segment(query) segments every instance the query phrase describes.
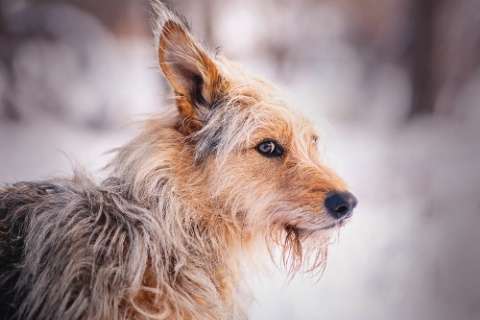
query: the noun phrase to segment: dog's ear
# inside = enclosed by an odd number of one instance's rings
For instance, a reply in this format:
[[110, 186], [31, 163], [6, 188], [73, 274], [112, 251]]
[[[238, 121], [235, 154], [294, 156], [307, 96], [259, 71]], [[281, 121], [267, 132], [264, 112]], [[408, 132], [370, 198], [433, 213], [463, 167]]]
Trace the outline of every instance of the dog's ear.
[[173, 90], [176, 96], [176, 101], [179, 112], [182, 117], [182, 124], [191, 132], [201, 128], [206, 114], [210, 109], [215, 107], [221, 96], [225, 81], [223, 80], [218, 67], [214, 61], [209, 55], [192, 37], [184, 26], [178, 22], [173, 20], [169, 20], [164, 24], [159, 38], [158, 51], [160, 67]]

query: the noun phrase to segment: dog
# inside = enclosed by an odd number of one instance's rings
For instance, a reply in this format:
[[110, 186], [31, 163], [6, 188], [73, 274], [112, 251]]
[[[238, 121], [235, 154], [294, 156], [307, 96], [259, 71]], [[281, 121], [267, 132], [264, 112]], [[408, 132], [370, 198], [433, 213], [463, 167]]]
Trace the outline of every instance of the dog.
[[72, 178], [10, 184], [0, 188], [0, 319], [74, 320], [95, 319], [246, 319], [243, 293], [240, 289], [242, 281], [242, 257], [254, 252], [259, 244], [266, 244], [268, 249], [280, 248], [287, 271], [294, 273], [304, 268], [312, 271], [324, 268], [330, 235], [350, 218], [357, 201], [340, 178], [320, 161], [316, 146], [318, 137], [311, 123], [287, 105], [275, 87], [260, 78], [250, 75], [222, 56], [211, 54], [194, 39], [184, 22], [159, 2], [154, 2], [156, 46], [160, 67], [175, 97], [169, 114], [147, 120], [141, 133], [129, 143], [118, 149], [108, 168], [108, 177], [99, 184], [85, 174], [76, 171]]

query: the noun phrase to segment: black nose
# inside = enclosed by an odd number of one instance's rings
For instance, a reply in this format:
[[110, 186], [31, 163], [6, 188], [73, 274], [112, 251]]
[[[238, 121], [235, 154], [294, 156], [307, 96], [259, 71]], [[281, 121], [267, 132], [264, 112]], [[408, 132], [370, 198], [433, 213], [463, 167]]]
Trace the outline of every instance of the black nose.
[[325, 200], [325, 206], [329, 214], [336, 219], [341, 219], [350, 216], [353, 210], [357, 204], [357, 200], [354, 195], [349, 192], [333, 192], [328, 194]]

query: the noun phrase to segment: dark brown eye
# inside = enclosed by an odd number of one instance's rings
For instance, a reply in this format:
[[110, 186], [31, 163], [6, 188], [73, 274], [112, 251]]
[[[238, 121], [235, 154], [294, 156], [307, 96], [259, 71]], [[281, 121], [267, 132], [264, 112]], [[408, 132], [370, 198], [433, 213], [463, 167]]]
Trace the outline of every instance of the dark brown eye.
[[266, 140], [258, 144], [256, 148], [258, 152], [264, 156], [269, 157], [279, 157], [283, 155], [284, 151], [283, 147], [280, 144], [273, 140]]

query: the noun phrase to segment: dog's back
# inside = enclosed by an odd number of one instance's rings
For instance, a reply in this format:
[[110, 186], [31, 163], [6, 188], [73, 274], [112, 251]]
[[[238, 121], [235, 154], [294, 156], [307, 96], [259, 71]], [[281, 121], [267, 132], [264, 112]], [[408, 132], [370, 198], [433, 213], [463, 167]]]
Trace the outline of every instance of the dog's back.
[[0, 189], [0, 320], [25, 319], [88, 319], [92, 314], [99, 315], [109, 309], [119, 310], [123, 294], [131, 282], [124, 277], [125, 273], [120, 270], [130, 243], [130, 237], [136, 233], [135, 226], [141, 225], [142, 209], [127, 202], [120, 189], [121, 183], [114, 179], [110, 179], [100, 186], [95, 186], [89, 179], [77, 179], [77, 181], [23, 182]]
[[25, 298], [26, 288], [22, 288], [19, 284], [20, 275], [22, 271], [24, 252], [28, 222], [31, 218], [33, 211], [39, 211], [45, 203], [49, 195], [59, 192], [59, 187], [51, 183], [32, 183], [22, 182], [17, 183], [10, 187], [0, 189], [0, 296], [0, 319], [16, 319], [17, 312], [22, 300]]

